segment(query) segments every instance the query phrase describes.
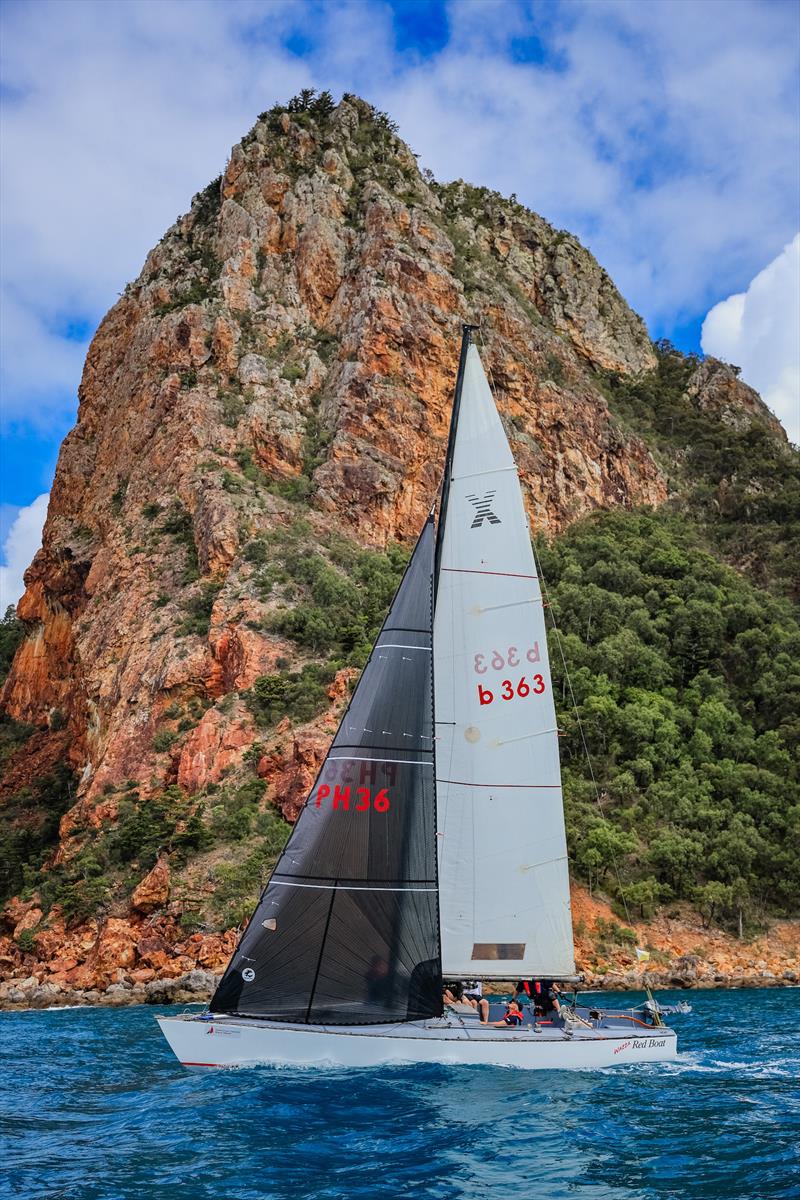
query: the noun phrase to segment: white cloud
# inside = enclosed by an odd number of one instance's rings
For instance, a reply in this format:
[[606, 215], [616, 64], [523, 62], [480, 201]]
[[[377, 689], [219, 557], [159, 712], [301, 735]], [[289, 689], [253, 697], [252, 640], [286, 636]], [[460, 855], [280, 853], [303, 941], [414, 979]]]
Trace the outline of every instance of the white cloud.
[[30, 505], [20, 508], [8, 531], [2, 550], [5, 565], [0, 565], [0, 614], [4, 613], [9, 605], [16, 604], [24, 591], [23, 574], [41, 545], [43, 528], [47, 513], [49, 494], [45, 493], [37, 497]]
[[112, 6], [96, 0], [40, 0], [4, 4], [3, 249], [5, 340], [4, 403], [8, 419], [44, 422], [73, 403], [85, 342], [67, 341], [60, 332], [68, 316], [96, 323], [191, 196], [223, 168], [227, 153], [263, 109], [307, 86], [360, 92], [398, 119], [402, 134], [440, 178], [462, 177], [510, 193], [586, 241], [635, 307], [663, 333], [677, 316], [702, 313], [721, 296], [739, 290], [793, 233], [796, 210], [796, 52], [799, 9], [765, 0], [705, 0], [574, 0], [568, 5], [538, 6], [526, 0], [450, 0], [449, 41], [433, 58], [395, 48], [391, 7], [380, 0], [329, 0], [322, 4], [251, 0], [132, 0]]
[[800, 445], [800, 233], [778, 256], [754, 278], [745, 292], [733, 294], [713, 307], [705, 319], [702, 330], [702, 347], [704, 352], [740, 366], [743, 379], [758, 391], [783, 424], [791, 441]]

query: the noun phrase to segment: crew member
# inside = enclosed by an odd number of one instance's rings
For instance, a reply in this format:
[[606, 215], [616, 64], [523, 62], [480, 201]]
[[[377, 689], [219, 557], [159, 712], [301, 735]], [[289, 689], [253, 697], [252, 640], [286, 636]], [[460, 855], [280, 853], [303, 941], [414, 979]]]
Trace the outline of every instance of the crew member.
[[489, 1010], [489, 1001], [482, 996], [482, 983], [479, 981], [464, 981], [462, 985], [464, 1001], [477, 1011], [479, 1015], [481, 1023], [485, 1024], [488, 1022]]
[[513, 1028], [520, 1027], [523, 1023], [522, 1013], [518, 1001], [513, 999], [508, 1002], [505, 1017], [500, 1021], [491, 1023], [491, 1027], [498, 1028]]

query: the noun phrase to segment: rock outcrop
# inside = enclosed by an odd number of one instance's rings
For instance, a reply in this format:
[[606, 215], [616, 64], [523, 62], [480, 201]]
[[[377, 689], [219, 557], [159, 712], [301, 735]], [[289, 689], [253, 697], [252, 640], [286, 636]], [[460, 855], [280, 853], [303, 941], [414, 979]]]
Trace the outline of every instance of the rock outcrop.
[[[185, 844], [201, 845], [201, 793], [213, 809], [215, 788], [236, 776], [248, 754], [270, 800], [293, 820], [316, 770], [351, 677], [339, 674], [330, 690], [331, 711], [317, 720], [278, 728], [264, 746], [243, 695], [260, 676], [302, 667], [307, 659], [292, 640], [267, 628], [274, 602], [263, 593], [248, 546], [305, 522], [311, 540], [335, 533], [374, 550], [414, 539], [436, 493], [445, 447], [462, 322], [479, 322], [482, 353], [515, 452], [534, 533], [553, 533], [594, 508], [662, 503], [668, 481], [644, 444], [613, 421], [601, 385], [607, 372], [635, 376], [657, 361], [644, 325], [579, 241], [509, 199], [465, 184], [436, 185], [380, 113], [348, 96], [332, 112], [265, 113], [232, 153], [225, 171], [164, 236], [98, 328], [84, 366], [77, 423], [62, 445], [41, 548], [29, 569], [18, 611], [27, 631], [1, 695], [5, 713], [37, 731], [6, 763], [2, 799], [67, 760], [76, 773], [76, 791], [47, 864], [67, 864], [96, 837], [173, 785], [188, 802], [176, 819]], [[86, 990], [151, 988], [155, 980], [222, 968], [234, 935], [185, 935], [175, 919], [201, 900], [174, 899], [175, 863], [162, 856], [124, 903], [91, 917], [90, 875], [81, 919], [69, 921], [37, 904], [13, 912], [0, 966], [23, 979], [12, 986], [28, 996], [33, 952], [56, 968], [35, 985]], [[696, 400], [732, 422], [759, 401], [727, 368], [707, 362], [694, 382]]]
[[[213, 700], [246, 688], [292, 649], [256, 630], [264, 608], [250, 588], [242, 548], [261, 531], [277, 529], [292, 519], [291, 484], [307, 483], [314, 520], [375, 547], [414, 537], [437, 490], [446, 434], [462, 321], [480, 320], [484, 355], [515, 449], [535, 530], [552, 532], [595, 506], [659, 503], [666, 495], [664, 478], [643, 444], [616, 429], [596, 382], [596, 370], [638, 372], [655, 362], [647, 332], [587, 250], [517, 204], [462, 184], [441, 188], [421, 176], [412, 153], [359, 100], [348, 99], [323, 121], [266, 115], [234, 150], [224, 176], [206, 189], [148, 257], [141, 274], [107, 315], [92, 342], [83, 375], [77, 424], [62, 446], [41, 550], [30, 568], [19, 614], [30, 629], [3, 691], [3, 704], [10, 716], [43, 728], [58, 709], [70, 735], [67, 753], [81, 776], [80, 795], [91, 800], [131, 776], [147, 789], [174, 778], [187, 790], [217, 779], [254, 736], [243, 712], [206, 716], [169, 756], [152, 748], [166, 708], [194, 697]], [[204, 584], [214, 591], [206, 632], [180, 634], [186, 605]], [[250, 482], [253, 466], [272, 480], [268, 491]]]
[[145, 915], [149, 914], [165, 906], [169, 900], [170, 888], [170, 873], [168, 859], [162, 854], [154, 866], [135, 888], [131, 897], [131, 907], [135, 912]]

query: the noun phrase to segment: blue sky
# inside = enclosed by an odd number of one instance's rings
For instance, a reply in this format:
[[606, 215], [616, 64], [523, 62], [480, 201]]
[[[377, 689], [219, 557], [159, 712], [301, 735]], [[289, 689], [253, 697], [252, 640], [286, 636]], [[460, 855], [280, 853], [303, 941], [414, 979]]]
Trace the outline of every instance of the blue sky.
[[[91, 333], [167, 227], [223, 165], [230, 149], [262, 110], [308, 86], [360, 93], [398, 120], [401, 134], [440, 180], [462, 177], [516, 196], [551, 221], [576, 233], [595, 254], [656, 336], [669, 336], [685, 350], [699, 350], [702, 322], [712, 306], [747, 293], [752, 281], [781, 254], [798, 229], [798, 58], [800, 6], [781, 0], [378, 0], [119, 0], [113, 5], [92, 0], [7, 0], [2, 7], [2, 274], [0, 395], [4, 433], [0, 519], [5, 527], [49, 487], [60, 441], [74, 422], [80, 373]], [[748, 305], [736, 302], [721, 310], [722, 342], [759, 372], [757, 353], [748, 348]], [[784, 315], [793, 278], [791, 262], [760, 288], [759, 329], [765, 312]], [[781, 353], [796, 353], [784, 335]]]

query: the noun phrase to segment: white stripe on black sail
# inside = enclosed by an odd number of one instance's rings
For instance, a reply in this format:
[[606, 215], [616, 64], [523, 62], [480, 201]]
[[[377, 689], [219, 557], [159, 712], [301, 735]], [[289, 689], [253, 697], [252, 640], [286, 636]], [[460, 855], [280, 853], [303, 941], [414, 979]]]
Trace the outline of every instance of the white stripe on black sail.
[[442, 1012], [435, 832], [435, 791], [433, 737], [432, 630], [433, 522], [427, 521], [389, 613], [322, 768], [253, 917], [212, 1001], [211, 1010], [318, 1024], [361, 1024], [422, 1019]]

